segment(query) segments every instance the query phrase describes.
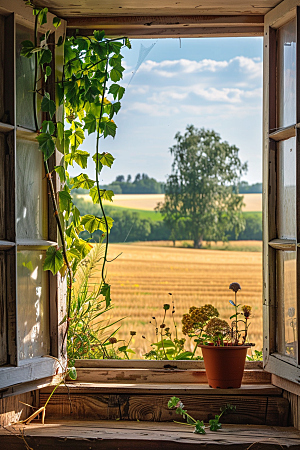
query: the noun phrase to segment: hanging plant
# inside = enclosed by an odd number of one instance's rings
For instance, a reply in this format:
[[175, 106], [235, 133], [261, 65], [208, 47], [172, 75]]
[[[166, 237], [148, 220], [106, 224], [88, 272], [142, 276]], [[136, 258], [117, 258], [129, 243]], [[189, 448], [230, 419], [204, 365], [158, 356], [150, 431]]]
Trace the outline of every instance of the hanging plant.
[[[35, 20], [34, 42], [27, 40], [22, 42], [21, 56], [35, 59], [35, 77], [33, 91], [34, 119], [39, 147], [44, 157], [45, 170], [61, 243], [60, 247], [48, 247], [43, 270], [50, 270], [54, 275], [59, 271], [67, 275], [68, 294], [67, 299], [67, 313], [62, 323], [67, 322], [62, 351], [69, 327], [73, 276], [79, 263], [88, 254], [92, 247], [89, 243], [80, 238], [80, 232], [85, 230], [92, 234], [95, 230], [101, 230], [105, 249], [102, 265], [100, 292], [105, 298], [107, 308], [111, 304], [110, 286], [106, 279], [106, 269], [109, 234], [113, 224], [113, 219], [105, 214], [103, 200], [112, 201], [113, 191], [100, 188], [99, 176], [104, 166], [111, 168], [115, 158], [109, 153], [100, 151], [100, 141], [110, 136], [115, 138], [117, 126], [114, 120], [121, 107], [120, 101], [125, 93], [125, 88], [119, 84], [124, 72], [121, 51], [124, 46], [131, 48], [128, 38], [108, 39], [103, 31], [95, 31], [91, 37], [80, 36], [60, 37], [52, 47], [49, 43], [50, 31], [46, 31], [38, 40], [38, 28], [48, 23], [48, 9], [36, 7], [29, 1], [25, 1], [26, 5], [32, 7]], [[52, 98], [47, 89], [47, 81], [52, 72], [51, 65], [54, 48], [64, 45], [64, 62], [62, 78], [55, 81], [59, 99]], [[73, 202], [71, 190], [76, 188], [83, 188], [88, 190], [93, 202], [99, 205], [99, 216], [89, 214], [82, 216]], [[60, 165], [54, 168], [61, 180], [63, 187], [59, 192], [55, 191], [47, 160], [54, 154], [56, 148], [63, 155]], [[87, 135], [96, 133], [96, 147], [93, 155], [80, 148]], [[92, 180], [84, 171], [87, 167], [87, 160], [91, 156], [94, 163], [95, 176]], [[38, 124], [37, 104], [37, 96], [41, 96], [41, 109], [47, 119]], [[75, 165], [80, 168], [78, 175], [71, 178], [67, 167]], [[62, 23], [58, 17], [54, 17], [52, 23], [57, 29]], [[62, 119], [58, 119], [57, 111], [62, 108], [64, 112]], [[38, 67], [39, 65], [42, 76], [38, 81]], [[38, 87], [39, 82], [43, 87]]]

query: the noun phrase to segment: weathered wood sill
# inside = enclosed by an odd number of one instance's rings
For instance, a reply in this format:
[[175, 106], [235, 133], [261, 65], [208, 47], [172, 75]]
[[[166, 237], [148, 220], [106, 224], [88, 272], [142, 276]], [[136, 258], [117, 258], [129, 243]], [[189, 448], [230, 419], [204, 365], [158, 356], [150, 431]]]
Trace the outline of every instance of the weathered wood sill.
[[[300, 432], [291, 427], [287, 428], [247, 425], [224, 425], [221, 431], [215, 432], [207, 431], [207, 435], [198, 435], [193, 433], [193, 428], [172, 423], [97, 421], [69, 421], [57, 420], [50, 422], [49, 419], [44, 426], [37, 424], [32, 424], [25, 427], [21, 426], [10, 427], [6, 430], [0, 429], [0, 440], [2, 449], [19, 450], [25, 450], [23, 435], [28, 445], [33, 449], [52, 450], [56, 449], [65, 450], [142, 450], [184, 450], [204, 448], [208, 450], [224, 449], [245, 450], [251, 447], [255, 450], [262, 449], [271, 450], [279, 449], [300, 450]], [[20, 433], [18, 437], [11, 433]]]

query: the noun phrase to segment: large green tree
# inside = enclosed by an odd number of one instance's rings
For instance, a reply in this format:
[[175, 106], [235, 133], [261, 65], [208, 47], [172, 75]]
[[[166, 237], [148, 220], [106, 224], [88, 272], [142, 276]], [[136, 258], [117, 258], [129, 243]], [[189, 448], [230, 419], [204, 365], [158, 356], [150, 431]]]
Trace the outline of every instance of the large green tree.
[[197, 129], [192, 125], [188, 125], [183, 136], [178, 132], [175, 137], [177, 143], [169, 149], [173, 157], [172, 174], [168, 177], [165, 189], [165, 202], [158, 206], [163, 215], [165, 223], [175, 232], [178, 227], [184, 225], [187, 238], [193, 239], [195, 248], [201, 248], [203, 239], [210, 241], [226, 240], [229, 232], [234, 230], [237, 236], [244, 228], [244, 221], [241, 212], [243, 197], [238, 195], [237, 187], [241, 176], [247, 169], [247, 163], [242, 164], [238, 155], [239, 149], [225, 141], [221, 141], [220, 135], [213, 130]]

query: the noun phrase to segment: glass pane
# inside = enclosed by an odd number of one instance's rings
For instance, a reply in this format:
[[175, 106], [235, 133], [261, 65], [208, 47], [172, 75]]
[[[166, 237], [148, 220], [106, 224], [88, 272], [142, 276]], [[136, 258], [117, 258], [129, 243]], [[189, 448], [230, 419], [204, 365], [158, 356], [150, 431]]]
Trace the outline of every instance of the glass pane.
[[277, 198], [278, 202], [277, 215], [278, 238], [287, 238], [296, 239], [296, 138], [292, 138], [285, 141], [281, 141], [278, 145], [278, 187]]
[[278, 31], [278, 102], [279, 106], [278, 113], [278, 127], [283, 127], [294, 124], [296, 121], [296, 18], [282, 26]]
[[1, 285], [0, 296], [0, 351], [0, 366], [7, 363], [7, 318], [6, 295], [6, 265], [5, 252], [0, 250], [0, 281]]
[[44, 176], [42, 153], [38, 150], [38, 143], [24, 140], [18, 140], [17, 143], [17, 237], [20, 239], [47, 239], [47, 189], [46, 180]]
[[49, 326], [48, 278], [47, 272], [43, 271], [43, 263], [45, 256], [45, 252], [41, 251], [18, 251], [17, 264], [17, 288], [18, 302], [17, 307], [19, 355], [21, 360], [49, 354], [50, 347]]
[[[20, 55], [22, 44], [21, 46], [22, 41], [27, 40], [34, 41], [34, 31], [21, 25], [17, 24], [16, 27], [16, 125], [35, 130], [34, 116], [33, 99], [35, 68], [34, 57], [27, 58]], [[39, 73], [37, 78], [40, 78]]]
[[5, 135], [1, 133], [0, 134], [0, 240], [4, 240], [6, 237], [6, 221], [5, 200], [5, 146]]
[[297, 319], [296, 315], [297, 311], [296, 288], [296, 252], [289, 252], [277, 251], [278, 293], [278, 318], [277, 322], [278, 330], [278, 351], [282, 354], [284, 354], [296, 359], [297, 357]]

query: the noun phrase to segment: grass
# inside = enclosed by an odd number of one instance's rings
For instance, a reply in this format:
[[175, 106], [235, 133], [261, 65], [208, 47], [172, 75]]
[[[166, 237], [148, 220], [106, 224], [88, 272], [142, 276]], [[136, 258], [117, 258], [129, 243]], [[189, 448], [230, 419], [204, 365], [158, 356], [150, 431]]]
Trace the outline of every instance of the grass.
[[[231, 282], [236, 281], [241, 284], [242, 290], [239, 294], [239, 303], [252, 305], [253, 313], [250, 329], [250, 340], [256, 343], [256, 349], [262, 350], [262, 252], [206, 250], [160, 247], [141, 243], [139, 244], [110, 244], [108, 258], [112, 259], [122, 253], [117, 259], [108, 265], [108, 279], [111, 284], [111, 293], [114, 307], [112, 320], [126, 316], [118, 335], [120, 339], [128, 340], [130, 331], [137, 331], [133, 343], [136, 353], [136, 357], [140, 358], [146, 352], [150, 350], [149, 342], [155, 341], [155, 327], [149, 323], [155, 315], [159, 325], [163, 315], [163, 304], [174, 300], [176, 309], [175, 317], [181, 334], [181, 317], [191, 307], [211, 303], [219, 309], [221, 318], [228, 319], [233, 312], [229, 300], [233, 299], [233, 293], [228, 289]], [[187, 337], [187, 346], [191, 348], [193, 344]], [[171, 313], [167, 321], [171, 326]]]

